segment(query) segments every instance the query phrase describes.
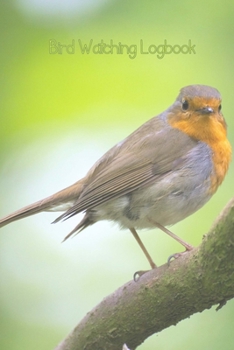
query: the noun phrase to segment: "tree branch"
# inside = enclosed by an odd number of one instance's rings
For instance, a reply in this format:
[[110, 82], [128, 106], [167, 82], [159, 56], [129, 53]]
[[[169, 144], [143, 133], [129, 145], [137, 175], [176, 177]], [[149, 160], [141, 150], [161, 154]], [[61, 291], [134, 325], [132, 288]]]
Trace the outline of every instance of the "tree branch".
[[143, 275], [137, 282], [131, 281], [127, 283], [106, 298], [83, 318], [83, 319], [64, 341], [57, 346], [55, 350], [121, 350], [125, 342], [131, 350], [135, 349], [149, 336], [179, 322], [197, 312], [201, 312], [218, 303], [221, 308], [229, 299], [234, 298], [234, 197], [219, 216], [208, 234], [204, 236], [201, 245], [171, 262], [170, 267], [166, 264]]

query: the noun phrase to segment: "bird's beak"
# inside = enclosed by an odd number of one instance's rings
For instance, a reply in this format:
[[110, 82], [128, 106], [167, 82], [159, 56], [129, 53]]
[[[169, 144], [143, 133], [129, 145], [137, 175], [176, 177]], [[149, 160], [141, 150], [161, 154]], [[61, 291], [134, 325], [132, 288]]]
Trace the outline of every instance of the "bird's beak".
[[214, 110], [210, 107], [209, 106], [199, 109], [199, 112], [203, 114], [210, 114], [214, 112]]

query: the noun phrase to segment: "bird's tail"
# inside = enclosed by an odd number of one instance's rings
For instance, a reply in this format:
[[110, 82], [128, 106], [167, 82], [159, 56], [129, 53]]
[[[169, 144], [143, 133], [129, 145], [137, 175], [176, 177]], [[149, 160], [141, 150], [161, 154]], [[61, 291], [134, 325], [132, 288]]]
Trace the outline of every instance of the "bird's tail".
[[1, 219], [0, 220], [0, 228], [14, 221], [36, 214], [43, 211], [61, 211], [69, 209], [79, 197], [84, 187], [84, 179], [81, 180], [70, 186], [46, 198], [36, 202], [21, 209]]

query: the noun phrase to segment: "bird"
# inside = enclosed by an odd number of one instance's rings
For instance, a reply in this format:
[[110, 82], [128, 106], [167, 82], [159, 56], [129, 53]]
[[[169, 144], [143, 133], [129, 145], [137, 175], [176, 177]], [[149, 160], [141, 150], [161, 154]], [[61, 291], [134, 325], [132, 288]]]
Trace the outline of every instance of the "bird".
[[212, 87], [204, 85], [190, 85], [182, 88], [174, 103], [162, 113], [146, 122], [124, 139], [118, 143], [108, 151], [91, 167], [86, 176], [70, 186], [44, 199], [40, 200], [9, 215], [0, 220], [0, 227], [20, 219], [45, 211], [62, 211], [63, 213], [52, 222], [55, 223], [68, 219], [79, 213], [84, 213], [83, 217], [73, 230], [63, 239], [65, 240], [101, 220], [108, 220], [119, 224], [121, 229], [129, 229], [138, 243], [146, 257], [152, 269], [157, 267], [140, 238], [137, 230], [159, 228], [184, 246], [186, 252], [192, 250], [193, 246], [183, 240], [166, 228], [184, 219], [198, 210], [211, 198], [223, 181], [228, 169], [231, 159], [232, 149], [227, 137], [227, 126], [221, 110], [221, 96], [218, 90]]

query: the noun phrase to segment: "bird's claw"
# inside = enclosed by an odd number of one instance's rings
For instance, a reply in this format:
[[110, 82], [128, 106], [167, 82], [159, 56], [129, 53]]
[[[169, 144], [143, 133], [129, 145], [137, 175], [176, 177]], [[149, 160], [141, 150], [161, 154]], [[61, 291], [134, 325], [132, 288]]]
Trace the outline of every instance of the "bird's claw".
[[140, 278], [141, 276], [150, 271], [151, 270], [141, 270], [143, 271], [138, 271], [134, 273], [133, 278], [136, 283]]
[[173, 254], [168, 257], [167, 262], [168, 266], [169, 266], [172, 259], [176, 259], [180, 257], [181, 256], [182, 256], [193, 249], [192, 245], [191, 247], [190, 245], [189, 249], [187, 249], [183, 252]]

